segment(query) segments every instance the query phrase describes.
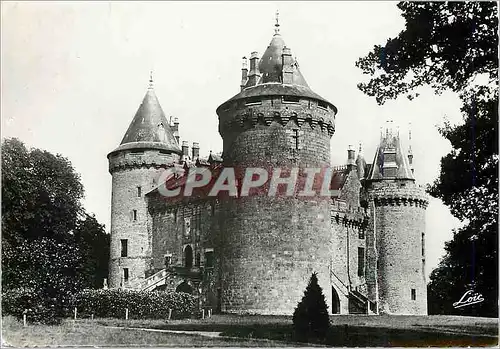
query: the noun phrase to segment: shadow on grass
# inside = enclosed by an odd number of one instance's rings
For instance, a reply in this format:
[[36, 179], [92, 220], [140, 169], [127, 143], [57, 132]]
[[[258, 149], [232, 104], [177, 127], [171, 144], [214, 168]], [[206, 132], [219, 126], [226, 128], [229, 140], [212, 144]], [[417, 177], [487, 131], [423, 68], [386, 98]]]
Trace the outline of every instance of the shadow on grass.
[[[352, 321], [352, 324], [338, 323], [333, 323], [324, 341], [312, 340], [307, 344], [350, 347], [426, 347], [430, 346], [441, 347], [467, 347], [494, 346], [498, 344], [498, 326], [493, 322], [487, 319], [483, 319], [484, 325], [474, 323], [480, 320], [475, 319], [442, 317], [438, 318], [394, 317], [352, 317], [333, 319], [338, 322]], [[185, 320], [163, 321], [135, 320], [133, 326], [161, 329], [192, 331], [198, 331], [221, 332], [221, 336], [257, 339], [264, 339], [298, 344], [294, 337], [291, 317], [283, 316], [270, 316], [248, 315], [244, 316], [230, 315], [215, 315], [211, 318], [200, 320]], [[131, 326], [131, 323], [124, 320], [107, 320], [102, 320], [101, 324], [120, 326]], [[463, 333], [467, 328], [469, 333]]]
[[[471, 335], [430, 331], [424, 331], [397, 329], [391, 329], [376, 327], [332, 326], [329, 331], [325, 340], [309, 340], [308, 343], [332, 346], [353, 347], [426, 347], [431, 346], [442, 347], [493, 346], [498, 344], [498, 338], [491, 336]], [[261, 338], [291, 342], [295, 340], [291, 325], [280, 325], [268, 326], [250, 325], [241, 327], [233, 326], [222, 331], [223, 336], [250, 338]]]

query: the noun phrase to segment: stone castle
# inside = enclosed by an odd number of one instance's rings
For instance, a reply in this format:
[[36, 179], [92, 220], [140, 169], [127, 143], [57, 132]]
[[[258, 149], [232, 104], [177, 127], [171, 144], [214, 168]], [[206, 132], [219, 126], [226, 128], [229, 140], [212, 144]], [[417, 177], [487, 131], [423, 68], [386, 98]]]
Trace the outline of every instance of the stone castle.
[[[226, 167], [311, 167], [322, 168], [330, 166], [330, 138], [334, 135], [337, 107], [311, 90], [280, 33], [276, 22], [275, 34], [261, 58], [252, 51], [249, 68], [244, 58], [239, 93], [217, 107], [219, 132], [223, 140], [223, 154], [201, 158], [198, 143], [193, 143], [190, 152], [188, 142], [179, 140], [179, 119], [167, 120], [154, 91], [152, 82], [120, 145], [108, 155], [110, 172], [112, 176], [111, 241], [109, 286], [145, 290], [173, 290], [199, 295], [203, 306], [222, 313], [292, 314], [313, 272], [317, 274], [331, 314], [427, 314], [427, 302], [425, 272], [425, 211], [428, 202], [424, 192], [415, 182], [411, 150], [404, 150], [398, 133], [388, 129], [383, 132], [372, 163], [367, 165], [362, 154], [348, 149], [346, 165], [335, 167], [330, 185], [338, 194], [328, 198], [272, 197], [259, 195], [223, 198], [194, 195], [170, 201], [159, 193], [161, 171], [171, 168], [189, 169], [195, 167], [216, 171]], [[186, 181], [186, 174], [174, 180], [180, 188]]]

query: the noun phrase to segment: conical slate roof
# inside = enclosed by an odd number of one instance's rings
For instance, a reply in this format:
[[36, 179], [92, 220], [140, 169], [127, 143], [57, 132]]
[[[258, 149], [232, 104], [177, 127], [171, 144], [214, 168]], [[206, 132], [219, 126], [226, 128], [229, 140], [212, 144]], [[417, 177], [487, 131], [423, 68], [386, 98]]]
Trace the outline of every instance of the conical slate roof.
[[242, 91], [225, 102], [216, 109], [218, 113], [226, 103], [233, 101], [258, 96], [269, 96], [273, 95], [280, 96], [299, 96], [312, 98], [329, 104], [336, 113], [337, 108], [330, 102], [317, 94], [311, 90], [301, 72], [296, 60], [292, 60], [293, 72], [292, 84], [283, 84], [283, 57], [282, 59], [283, 50], [286, 46], [282, 37], [277, 30], [269, 45], [265, 51], [258, 64], [259, 72], [261, 76], [256, 85], [250, 85], [250, 80]]
[[[259, 62], [259, 70], [261, 74], [261, 77], [257, 85], [272, 82], [282, 83], [282, 77], [283, 65], [282, 56], [283, 50], [286, 46], [281, 34], [276, 33], [273, 37], [270, 43]], [[298, 67], [298, 64], [295, 60], [292, 64], [294, 67], [293, 85], [297, 85], [309, 88], [307, 83], [301, 73]]]
[[147, 91], [146, 94], [121, 142], [120, 146], [112, 152], [128, 149], [159, 149], [173, 152], [181, 154], [181, 150], [175, 138], [152, 86], [150, 86]]
[[402, 145], [399, 134], [392, 134], [392, 132], [386, 132], [386, 134], [381, 140], [374, 157], [373, 163], [366, 178], [369, 180], [394, 179], [404, 179], [413, 180], [415, 179], [412, 173], [407, 154]]

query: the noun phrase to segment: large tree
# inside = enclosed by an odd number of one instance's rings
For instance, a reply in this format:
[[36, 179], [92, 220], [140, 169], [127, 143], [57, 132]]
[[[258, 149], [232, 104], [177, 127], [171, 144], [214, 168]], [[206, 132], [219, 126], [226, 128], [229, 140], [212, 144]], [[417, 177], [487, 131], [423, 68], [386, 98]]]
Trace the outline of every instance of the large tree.
[[100, 287], [107, 274], [107, 262], [109, 254], [109, 238], [102, 227], [93, 216], [86, 214], [81, 204], [83, 189], [79, 176], [66, 158], [38, 149], [27, 149], [23, 143], [17, 139], [5, 139], [2, 145], [2, 290], [28, 289], [35, 298], [42, 301], [41, 308], [50, 310], [48, 319], [60, 317], [63, 313], [65, 303], [73, 293], [84, 288]]
[[[453, 240], [445, 245], [446, 254], [431, 276], [429, 287], [429, 313], [439, 313], [496, 316], [498, 312], [498, 134], [498, 10], [496, 2], [402, 2], [397, 5], [406, 21], [405, 28], [397, 37], [388, 39], [384, 45], [378, 45], [365, 57], [360, 58], [356, 64], [371, 79], [358, 85], [359, 89], [368, 95], [375, 97], [379, 104], [405, 94], [410, 100], [418, 96], [418, 87], [429, 86], [438, 94], [447, 89], [458, 93], [462, 101], [463, 123], [455, 126], [446, 121], [440, 132], [451, 144], [454, 149], [441, 160], [441, 172], [438, 179], [427, 190], [432, 196], [442, 199], [456, 217], [464, 221], [465, 225], [454, 232]], [[473, 306], [456, 309], [452, 306], [469, 288], [481, 293], [486, 301]]]

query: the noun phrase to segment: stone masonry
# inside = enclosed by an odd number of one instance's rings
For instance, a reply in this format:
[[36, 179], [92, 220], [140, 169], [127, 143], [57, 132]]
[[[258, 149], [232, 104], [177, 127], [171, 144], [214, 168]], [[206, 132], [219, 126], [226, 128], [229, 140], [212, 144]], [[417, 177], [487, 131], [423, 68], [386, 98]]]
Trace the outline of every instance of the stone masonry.
[[[219, 132], [223, 140], [222, 154], [211, 153], [208, 158], [200, 157], [199, 143], [194, 143], [190, 155], [188, 142], [179, 140], [179, 119], [167, 120], [154, 92], [151, 78], [149, 88], [120, 145], [108, 155], [110, 172], [112, 176], [111, 245], [109, 287], [187, 292], [200, 296], [200, 306], [220, 312], [243, 314], [292, 314], [302, 296], [312, 272], [316, 272], [331, 314], [427, 314], [425, 273], [425, 213], [427, 199], [423, 189], [416, 184], [411, 162], [412, 158], [402, 145], [400, 136], [389, 128], [382, 135], [372, 163], [367, 164], [360, 150], [356, 159], [353, 148], [348, 149], [346, 164], [332, 168], [330, 162], [330, 139], [335, 133], [337, 107], [311, 90], [279, 32], [278, 23], [272, 39], [261, 58], [256, 51], [250, 54], [250, 65], [244, 58], [238, 94], [218, 106]], [[240, 196], [242, 173], [252, 167], [265, 168], [269, 174], [280, 169], [282, 177], [288, 177], [291, 169], [299, 168], [299, 179], [304, 180], [303, 168], [316, 168], [333, 171], [329, 189], [338, 191], [330, 196], [299, 196], [300, 184], [290, 195], [267, 196], [265, 191], [251, 190], [249, 196]], [[189, 197], [166, 198], [160, 189], [168, 184], [159, 181], [162, 171], [174, 168], [183, 172], [167, 180], [169, 187], [184, 189], [191, 169], [209, 171], [216, 177], [227, 167], [236, 168], [238, 195], [209, 197], [202, 187]], [[281, 184], [278, 193], [283, 194], [287, 187]], [[269, 180], [262, 187], [269, 188]]]

